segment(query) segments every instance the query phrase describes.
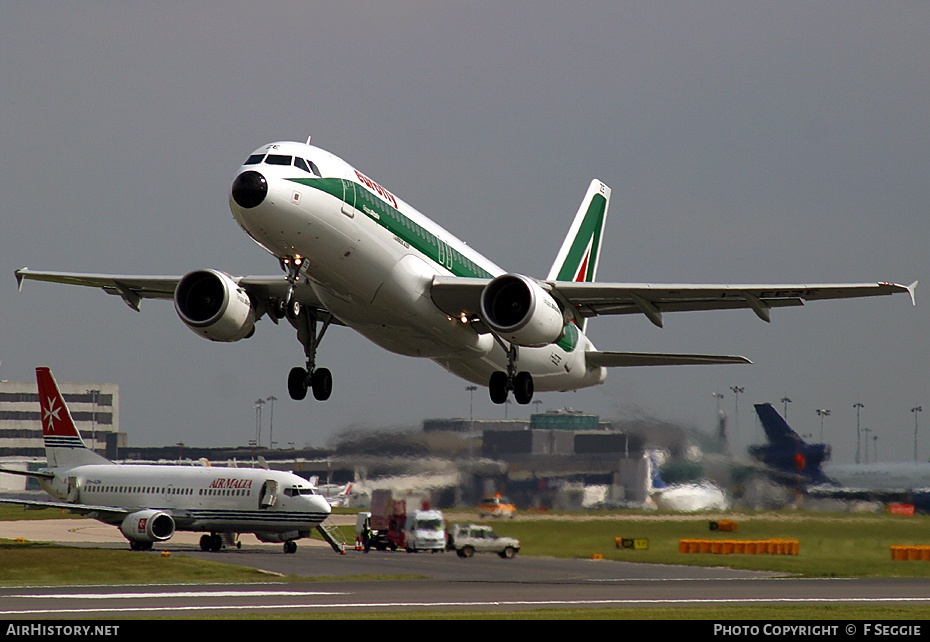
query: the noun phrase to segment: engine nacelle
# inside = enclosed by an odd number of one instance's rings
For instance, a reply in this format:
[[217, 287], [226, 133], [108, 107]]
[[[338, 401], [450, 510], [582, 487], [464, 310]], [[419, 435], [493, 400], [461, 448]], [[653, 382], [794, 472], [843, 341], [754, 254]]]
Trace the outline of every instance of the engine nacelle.
[[179, 281], [175, 291], [174, 299], [176, 311], [181, 319], [192, 331], [213, 341], [234, 342], [253, 335], [256, 317], [255, 312], [247, 293], [227, 274], [213, 270], [199, 270], [187, 274]]
[[148, 543], [165, 541], [171, 538], [175, 531], [175, 523], [172, 517], [167, 513], [152, 509], [134, 512], [125, 517], [120, 527], [120, 531], [132, 542]]
[[562, 335], [564, 324], [562, 311], [552, 296], [541, 287], [534, 279], [518, 274], [505, 274], [495, 278], [486, 286], [481, 296], [481, 312], [484, 322], [497, 334], [510, 343], [527, 347], [540, 347], [556, 342]]

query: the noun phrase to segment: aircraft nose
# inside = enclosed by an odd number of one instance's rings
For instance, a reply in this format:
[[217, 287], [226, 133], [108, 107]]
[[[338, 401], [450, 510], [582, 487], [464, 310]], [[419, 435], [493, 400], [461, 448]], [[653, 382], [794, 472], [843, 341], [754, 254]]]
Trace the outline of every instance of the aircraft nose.
[[237, 204], [241, 207], [247, 209], [253, 208], [261, 204], [267, 194], [268, 187], [266, 178], [260, 173], [253, 170], [249, 170], [240, 174], [234, 179], [231, 190], [232, 197]]

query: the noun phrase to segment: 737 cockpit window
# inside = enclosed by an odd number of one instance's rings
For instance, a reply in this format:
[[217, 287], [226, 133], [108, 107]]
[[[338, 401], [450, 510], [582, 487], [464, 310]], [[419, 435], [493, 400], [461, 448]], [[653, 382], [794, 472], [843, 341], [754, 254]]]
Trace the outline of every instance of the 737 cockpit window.
[[317, 494], [314, 489], [310, 488], [298, 487], [292, 487], [284, 490], [285, 496], [311, 495]]
[[250, 165], [259, 164], [265, 156], [264, 154], [254, 154], [249, 156], [247, 160], [245, 161], [244, 165]]
[[275, 165], [291, 165], [292, 161], [292, 156], [270, 154], [266, 157], [265, 162], [266, 164]]

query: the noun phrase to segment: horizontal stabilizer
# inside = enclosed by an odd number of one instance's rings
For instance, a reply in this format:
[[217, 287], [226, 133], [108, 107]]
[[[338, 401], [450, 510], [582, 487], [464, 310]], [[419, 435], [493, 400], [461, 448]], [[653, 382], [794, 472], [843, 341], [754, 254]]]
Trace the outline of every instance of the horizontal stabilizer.
[[27, 471], [0, 467], [0, 473], [16, 475], [37, 478], [53, 479], [55, 477], [53, 473], [38, 471]]
[[627, 367], [673, 365], [702, 365], [725, 364], [748, 364], [752, 363], [749, 359], [738, 355], [671, 354], [663, 353], [629, 352], [602, 351], [590, 351], [585, 353], [587, 363], [598, 366], [607, 367]]

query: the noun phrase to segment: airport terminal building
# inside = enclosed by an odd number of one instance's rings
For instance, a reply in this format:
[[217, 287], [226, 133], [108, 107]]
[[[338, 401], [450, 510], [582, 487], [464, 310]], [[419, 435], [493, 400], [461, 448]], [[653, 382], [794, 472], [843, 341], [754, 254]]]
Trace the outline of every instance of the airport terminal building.
[[[34, 380], [27, 382], [4, 381], [0, 381], [0, 457], [40, 457], [44, 460], [45, 454], [37, 386]], [[103, 454], [107, 452], [109, 443], [115, 449], [119, 428], [119, 385], [111, 383], [91, 383], [59, 382], [59, 386], [77, 427], [87, 446]]]

